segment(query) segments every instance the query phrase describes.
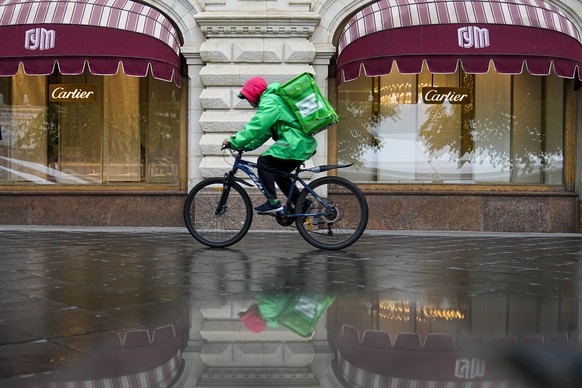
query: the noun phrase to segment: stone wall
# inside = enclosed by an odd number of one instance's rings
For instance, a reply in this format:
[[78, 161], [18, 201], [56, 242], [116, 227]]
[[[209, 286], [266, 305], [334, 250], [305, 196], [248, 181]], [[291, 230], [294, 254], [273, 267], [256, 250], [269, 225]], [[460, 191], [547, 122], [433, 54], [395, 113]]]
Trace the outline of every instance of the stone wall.
[[447, 194], [437, 193], [366, 193], [370, 211], [368, 230], [424, 230], [457, 231], [570, 233], [579, 231], [579, 199], [574, 193], [499, 194], [475, 193], [451, 193]]
[[[414, 230], [526, 232], [570, 233], [580, 231], [580, 201], [575, 193], [511, 194], [494, 195], [481, 193], [447, 194], [430, 194], [414, 192], [389, 193], [369, 190], [366, 194], [369, 207], [369, 217], [368, 230]], [[182, 211], [186, 193], [74, 193], [0, 194], [0, 225], [36, 225], [181, 227], [186, 231], [183, 220]], [[286, 228], [278, 225], [273, 217], [254, 214], [252, 230], [294, 230], [294, 226]], [[263, 199], [258, 192], [250, 192], [254, 206], [260, 204]]]
[[[185, 59], [188, 79], [188, 155], [188, 189], [205, 177], [221, 175], [229, 168], [232, 158], [219, 149], [223, 139], [241, 129], [254, 113], [247, 103], [238, 99], [236, 95], [246, 80], [259, 74], [269, 82], [283, 82], [304, 71], [314, 71], [319, 88], [327, 95], [331, 61], [335, 52], [334, 35], [348, 17], [374, 0], [276, 0], [256, 1], [234, 0], [145, 0], [174, 20], [184, 40], [181, 52]], [[421, 192], [409, 193], [388, 190], [367, 192], [370, 208], [369, 229], [393, 229], [568, 232], [579, 231], [582, 224], [580, 204], [576, 193], [528, 194], [463, 193], [457, 194]], [[74, 193], [0, 192], [0, 224], [159, 226], [183, 226], [182, 206], [185, 195], [184, 191], [165, 193], [80, 192]], [[559, 7], [582, 29], [582, 0], [552, 1]], [[309, 163], [327, 164], [327, 133], [317, 134], [319, 145], [317, 154]], [[582, 179], [582, 140], [577, 140], [576, 187], [579, 195]], [[255, 216], [253, 228], [268, 229], [275, 225], [273, 219]], [[577, 127], [582, 127], [582, 89], [577, 94]], [[263, 149], [259, 149], [249, 156], [255, 158]]]

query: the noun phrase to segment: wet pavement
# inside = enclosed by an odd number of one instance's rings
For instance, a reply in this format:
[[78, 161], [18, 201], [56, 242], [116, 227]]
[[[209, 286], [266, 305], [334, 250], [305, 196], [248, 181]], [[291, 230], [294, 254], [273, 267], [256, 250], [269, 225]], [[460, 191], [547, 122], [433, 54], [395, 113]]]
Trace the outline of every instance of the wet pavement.
[[582, 387], [582, 354], [579, 350], [582, 284], [582, 234], [552, 234], [368, 232], [354, 245], [342, 251], [320, 251], [305, 243], [297, 232], [251, 232], [239, 243], [227, 249], [209, 249], [196, 242], [184, 228], [77, 228], [0, 226], [0, 387], [456, 387]]

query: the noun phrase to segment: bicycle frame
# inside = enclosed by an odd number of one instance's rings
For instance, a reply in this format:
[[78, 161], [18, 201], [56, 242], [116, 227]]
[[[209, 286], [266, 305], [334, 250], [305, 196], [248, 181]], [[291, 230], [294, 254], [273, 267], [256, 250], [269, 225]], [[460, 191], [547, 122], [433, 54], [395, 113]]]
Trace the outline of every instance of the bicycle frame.
[[[366, 198], [358, 187], [346, 178], [337, 176], [314, 176], [304, 180], [300, 175], [304, 173], [316, 174], [349, 166], [336, 164], [322, 165], [307, 168], [301, 163], [295, 164], [297, 168], [283, 171], [272, 169], [279, 179], [288, 179], [291, 184], [285, 204], [281, 211], [257, 213], [273, 216], [280, 226], [288, 227], [294, 224], [303, 239], [316, 248], [327, 250], [336, 250], [345, 248], [357, 241], [365, 230], [368, 218], [368, 208]], [[183, 212], [184, 220], [189, 232], [197, 241], [211, 248], [224, 248], [239, 242], [250, 229], [253, 219], [253, 204], [247, 188], [256, 186], [266, 198], [265, 187], [261, 181], [257, 171], [261, 166], [260, 162], [244, 160], [244, 149], [231, 150], [234, 161], [222, 177], [210, 177], [196, 184], [189, 192], [184, 203]], [[295, 204], [293, 201], [296, 190], [300, 191]], [[240, 169], [246, 176], [237, 173]], [[302, 213], [294, 213], [297, 209]]]
[[[304, 170], [297, 166], [294, 173], [289, 173], [282, 171], [276, 171], [276, 175], [284, 176], [292, 179], [291, 191], [287, 195], [287, 199], [283, 211], [287, 217], [293, 218], [322, 215], [324, 213], [297, 213], [289, 214], [288, 211], [291, 204], [291, 196], [293, 188], [297, 182], [313, 196], [328, 212], [332, 208], [298, 175], [303, 171], [310, 171], [309, 169]], [[243, 171], [253, 182], [265, 197], [267, 196], [266, 192], [260, 180], [253, 170], [258, 167], [257, 163], [242, 159], [242, 152], [238, 150], [231, 170], [225, 175], [225, 179], [230, 181], [235, 180], [251, 187], [251, 184], [235, 176], [238, 170]], [[227, 197], [229, 188], [225, 188], [216, 212], [218, 214], [223, 207]], [[317, 172], [314, 168], [312, 171]]]

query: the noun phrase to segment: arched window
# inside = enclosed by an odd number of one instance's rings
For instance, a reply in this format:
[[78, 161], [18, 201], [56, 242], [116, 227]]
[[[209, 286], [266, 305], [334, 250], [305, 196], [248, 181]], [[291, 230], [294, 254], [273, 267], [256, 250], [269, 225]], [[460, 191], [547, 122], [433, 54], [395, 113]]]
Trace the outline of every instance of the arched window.
[[554, 75], [541, 77], [528, 74], [506, 75], [490, 71], [485, 74], [467, 74], [461, 71], [450, 74], [432, 74], [426, 68], [419, 74], [400, 74], [395, 65], [390, 74], [376, 77], [361, 76], [356, 80], [342, 84], [338, 91], [338, 113], [341, 118], [337, 131], [337, 161], [354, 163], [354, 168], [339, 171], [359, 183], [451, 183], [474, 184], [540, 184], [559, 185], [563, 184], [564, 80]]
[[154, 8], [133, 1], [115, 2], [90, 2], [43, 0], [32, 0], [25, 2], [6, 2], [0, 6], [0, 86], [0, 186], [29, 185], [103, 185], [180, 186], [180, 151], [185, 129], [183, 117], [186, 88], [181, 88], [180, 35], [170, 20]]
[[380, 0], [360, 10], [345, 25], [338, 38], [337, 73], [339, 122], [331, 156], [341, 162], [354, 162], [353, 168], [339, 172], [360, 183], [405, 183], [553, 185], [570, 187], [571, 173], [565, 171], [573, 142], [566, 129], [573, 121], [568, 107], [574, 84], [581, 81], [582, 48], [580, 32], [559, 8], [542, 0], [530, 1], [414, 0], [408, 1]]

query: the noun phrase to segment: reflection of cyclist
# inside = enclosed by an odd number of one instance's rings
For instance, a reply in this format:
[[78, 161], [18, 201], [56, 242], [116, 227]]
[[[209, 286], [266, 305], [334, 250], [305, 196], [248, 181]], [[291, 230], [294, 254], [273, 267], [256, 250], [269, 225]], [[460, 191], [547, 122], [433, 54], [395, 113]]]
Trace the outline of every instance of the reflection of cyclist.
[[[290, 192], [292, 179], [276, 175], [273, 170], [291, 172], [314, 154], [317, 147], [317, 141], [310, 135], [306, 134], [301, 130], [301, 126], [288, 105], [277, 93], [280, 88], [280, 83], [272, 83], [268, 85], [262, 77], [253, 77], [247, 81], [238, 95], [242, 99], [246, 99], [253, 107], [258, 109], [253, 118], [234, 136], [223, 140], [223, 147], [240, 148], [247, 150], [254, 150], [266, 142], [270, 137], [276, 141], [258, 158], [258, 174], [267, 196], [267, 202], [255, 208], [256, 211], [271, 213], [277, 212], [284, 209], [277, 197], [275, 186], [275, 181], [286, 196]], [[294, 186], [290, 202], [295, 203], [300, 191]]]
[[262, 294], [256, 297], [256, 303], [251, 306], [245, 311], [239, 314], [240, 320], [247, 329], [255, 333], [260, 333], [267, 327], [275, 328], [283, 326], [293, 331], [303, 337], [309, 337], [313, 332], [317, 323], [323, 314], [331, 305], [336, 297], [322, 294], [300, 293], [282, 293], [280, 294]]

